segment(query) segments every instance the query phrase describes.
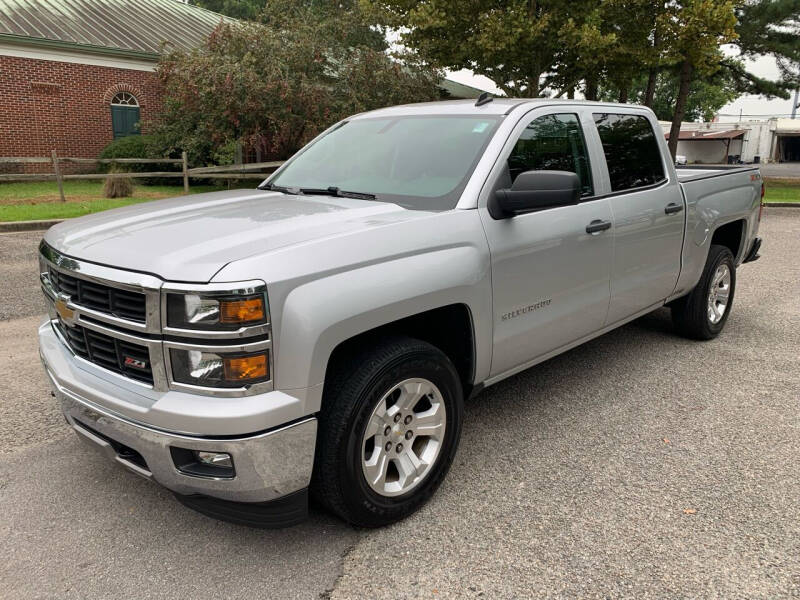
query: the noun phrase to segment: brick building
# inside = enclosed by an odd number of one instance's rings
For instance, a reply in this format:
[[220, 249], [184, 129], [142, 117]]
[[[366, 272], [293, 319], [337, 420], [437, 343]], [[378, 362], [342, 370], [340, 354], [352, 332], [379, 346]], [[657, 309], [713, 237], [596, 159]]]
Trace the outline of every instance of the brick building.
[[[198, 47], [220, 22], [232, 19], [177, 0], [0, 0], [0, 157], [44, 157], [56, 150], [59, 156], [93, 158], [114, 138], [146, 132], [146, 123], [159, 109], [161, 100], [154, 70], [163, 44], [185, 49]], [[451, 98], [475, 98], [483, 91], [446, 79], [440, 85]], [[49, 171], [52, 167], [42, 164], [0, 164], [4, 172]]]
[[0, 156], [49, 156], [53, 148], [62, 156], [94, 158], [115, 137], [141, 133], [139, 122], [144, 123], [160, 108], [159, 91], [154, 71], [163, 43], [182, 49], [199, 46], [224, 16], [174, 0], [0, 0]]

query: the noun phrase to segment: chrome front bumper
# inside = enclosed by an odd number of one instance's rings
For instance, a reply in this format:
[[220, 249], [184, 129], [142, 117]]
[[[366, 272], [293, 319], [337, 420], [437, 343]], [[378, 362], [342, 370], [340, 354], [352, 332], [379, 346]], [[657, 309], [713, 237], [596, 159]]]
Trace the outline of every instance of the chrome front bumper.
[[[214, 438], [183, 435], [153, 428], [123, 418], [93, 404], [59, 383], [43, 357], [45, 370], [68, 423], [82, 439], [99, 450], [109, 458], [136, 474], [155, 481], [179, 495], [201, 495], [228, 501], [254, 503], [272, 501], [308, 487], [313, 466], [317, 421], [311, 417], [252, 436]], [[229, 453], [233, 460], [235, 475], [229, 478], [217, 478], [193, 475], [181, 472], [173, 459], [171, 448]]]

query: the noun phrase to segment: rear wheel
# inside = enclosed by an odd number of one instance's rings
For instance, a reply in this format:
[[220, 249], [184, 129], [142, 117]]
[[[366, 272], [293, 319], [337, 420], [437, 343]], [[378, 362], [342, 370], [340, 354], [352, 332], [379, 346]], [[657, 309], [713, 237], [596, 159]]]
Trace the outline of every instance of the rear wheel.
[[672, 303], [671, 307], [673, 322], [677, 331], [682, 335], [693, 339], [706, 340], [713, 339], [721, 332], [728, 318], [733, 302], [736, 280], [734, 258], [727, 246], [711, 245], [705, 268], [698, 284], [688, 295]]
[[446, 475], [455, 453], [460, 435], [463, 407], [461, 386], [456, 370], [447, 356], [433, 346], [418, 340], [398, 337], [385, 341], [334, 366], [336, 371], [327, 383], [319, 423], [316, 463], [312, 487], [314, 497], [333, 512], [354, 525], [373, 527], [385, 525], [403, 518], [415, 510], [431, 496]]

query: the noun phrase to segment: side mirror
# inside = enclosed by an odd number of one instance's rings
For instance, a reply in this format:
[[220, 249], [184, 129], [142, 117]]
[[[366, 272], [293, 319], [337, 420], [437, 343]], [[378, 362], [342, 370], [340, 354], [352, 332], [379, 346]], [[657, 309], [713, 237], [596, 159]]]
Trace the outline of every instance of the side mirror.
[[571, 172], [541, 170], [543, 171], [526, 171], [519, 174], [510, 189], [499, 189], [489, 199], [488, 209], [491, 216], [495, 219], [502, 219], [525, 213], [554, 207], [578, 204], [580, 199], [580, 180], [577, 174]]

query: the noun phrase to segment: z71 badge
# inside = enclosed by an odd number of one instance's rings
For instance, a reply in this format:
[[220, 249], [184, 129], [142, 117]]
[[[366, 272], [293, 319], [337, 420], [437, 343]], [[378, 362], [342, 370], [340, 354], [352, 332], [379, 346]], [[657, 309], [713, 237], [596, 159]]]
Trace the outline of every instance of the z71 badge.
[[147, 365], [146, 361], [145, 361], [128, 356], [126, 356], [124, 360], [124, 366], [128, 367], [132, 367], [138, 369], [146, 369]]

